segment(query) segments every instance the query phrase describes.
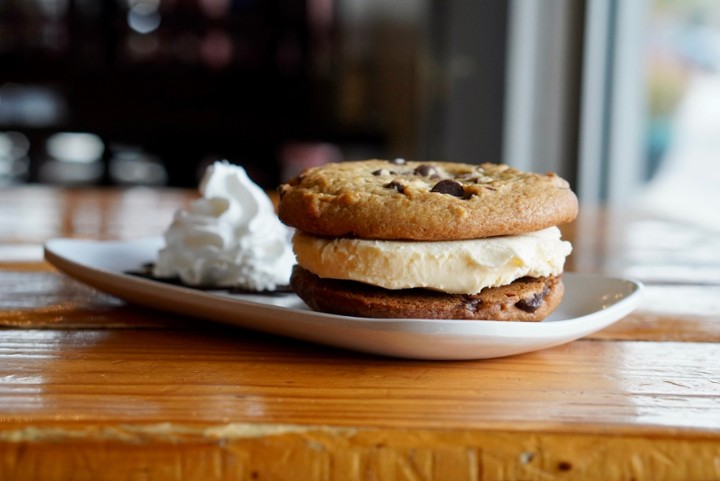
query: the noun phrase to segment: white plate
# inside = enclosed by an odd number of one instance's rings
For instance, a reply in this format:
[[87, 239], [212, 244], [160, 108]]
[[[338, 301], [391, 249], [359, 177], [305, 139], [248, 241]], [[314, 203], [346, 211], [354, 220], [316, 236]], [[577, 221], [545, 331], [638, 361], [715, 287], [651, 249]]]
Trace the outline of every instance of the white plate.
[[549, 318], [540, 323], [452, 320], [403, 319], [372, 319], [325, 314], [312, 311], [293, 293], [274, 296], [231, 294], [220, 291], [202, 291], [151, 280], [126, 273], [139, 270], [143, 264], [153, 262], [162, 243], [160, 238], [126, 241], [97, 241], [73, 239], [53, 239], [45, 244], [45, 258], [57, 268], [80, 281], [130, 302], [150, 307], [236, 325], [247, 328], [365, 352], [406, 358], [451, 360], [491, 358], [534, 351], [566, 343], [606, 327], [630, 313], [640, 302], [642, 285], [637, 281], [593, 275], [564, 273], [565, 296], [561, 304]]

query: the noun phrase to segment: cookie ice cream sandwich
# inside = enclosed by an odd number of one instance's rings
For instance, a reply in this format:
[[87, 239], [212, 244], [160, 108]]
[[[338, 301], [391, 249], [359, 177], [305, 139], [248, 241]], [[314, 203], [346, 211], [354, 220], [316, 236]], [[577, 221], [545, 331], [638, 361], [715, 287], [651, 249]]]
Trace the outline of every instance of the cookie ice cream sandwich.
[[290, 283], [300, 298], [314, 310], [351, 316], [393, 318], [473, 319], [508, 321], [539, 321], [550, 315], [563, 297], [562, 273], [565, 260], [572, 250], [570, 243], [561, 239], [558, 225], [572, 221], [577, 216], [578, 202], [568, 183], [554, 174], [526, 173], [501, 164], [464, 164], [448, 162], [415, 162], [398, 159], [342, 162], [309, 169], [280, 187], [279, 219], [296, 229], [293, 246], [297, 261]]

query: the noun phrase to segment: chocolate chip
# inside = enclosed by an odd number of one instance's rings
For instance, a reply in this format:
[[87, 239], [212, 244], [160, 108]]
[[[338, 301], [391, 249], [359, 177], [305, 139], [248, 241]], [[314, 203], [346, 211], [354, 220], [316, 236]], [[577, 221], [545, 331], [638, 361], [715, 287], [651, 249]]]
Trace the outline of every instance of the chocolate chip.
[[396, 189], [398, 193], [404, 193], [405, 186], [402, 184], [396, 181], [392, 181], [387, 184], [384, 185], [385, 188], [392, 188]]
[[394, 175], [398, 174], [394, 171], [385, 169], [379, 169], [372, 172], [372, 175], [376, 176], [387, 175]]
[[423, 176], [434, 176], [438, 175], [437, 168], [431, 165], [426, 164], [422, 164], [414, 169], [413, 174]]
[[406, 164], [406, 160], [402, 158], [397, 158], [391, 161], [390, 162], [396, 165], [404, 165]]
[[452, 195], [458, 197], [463, 197], [465, 193], [463, 186], [459, 183], [453, 180], [447, 179], [438, 182], [431, 190], [431, 192], [438, 193], [447, 194]]
[[532, 296], [528, 298], [522, 299], [515, 304], [515, 307], [528, 313], [532, 313], [536, 311], [542, 304], [545, 298], [549, 294], [549, 290], [546, 286], [541, 293], [536, 293]]
[[463, 305], [464, 309], [470, 313], [475, 313], [481, 308], [483, 303], [482, 299], [468, 296], [464, 296]]

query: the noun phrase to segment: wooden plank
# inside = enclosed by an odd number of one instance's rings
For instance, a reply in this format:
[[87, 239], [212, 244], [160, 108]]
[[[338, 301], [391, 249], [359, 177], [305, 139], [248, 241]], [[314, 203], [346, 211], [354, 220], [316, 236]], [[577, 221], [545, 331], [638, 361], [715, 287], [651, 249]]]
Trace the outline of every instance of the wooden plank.
[[465, 430], [420, 430], [317, 428], [291, 426], [239, 425], [181, 427], [161, 426], [122, 426], [115, 429], [56, 430], [51, 434], [26, 429], [21, 432], [0, 431], [0, 479], [103, 480], [151, 479], [155, 481], [199, 479], [206, 481], [236, 480], [361, 481], [381, 481], [452, 480], [483, 481], [518, 479], [532, 481], [579, 480], [704, 481], [720, 478], [720, 443], [703, 437], [660, 437], [541, 433], [521, 433]]
[[42, 186], [22, 186], [0, 189], [0, 240], [6, 243], [42, 243], [53, 237], [79, 237], [100, 239], [141, 237], [161, 234], [171, 222], [175, 211], [197, 195], [195, 191], [185, 189], [111, 188], [89, 188], [71, 189]]
[[129, 305], [117, 298], [107, 295], [57, 272], [41, 271], [0, 271], [0, 327], [47, 328], [51, 327], [64, 329], [79, 328], [137, 328], [146, 327], [150, 328], [167, 327], [181, 328], [198, 322], [176, 316], [169, 316], [159, 312]]
[[707, 361], [720, 357], [720, 345], [712, 343], [680, 343], [580, 341], [544, 351], [502, 359], [456, 362], [420, 362], [369, 356], [239, 330], [220, 328], [198, 331], [133, 330], [4, 330], [0, 347], [0, 417], [5, 422], [39, 426], [61, 422], [106, 423], [213, 423], [238, 422], [365, 427], [511, 430], [515, 431], [608, 432], [619, 434], [698, 432], [720, 433], [720, 365]]
[[503, 359], [456, 362], [407, 361], [352, 353], [134, 307], [75, 282], [28, 257], [29, 250], [51, 237], [126, 238], [160, 234], [177, 208], [195, 195], [192, 191], [141, 189], [65, 189], [25, 187], [0, 190], [0, 263], [0, 416], [0, 479], [216, 479], [391, 480], [590, 479], [682, 480], [720, 479], [720, 365], [720, 333], [717, 235], [658, 219], [584, 209], [579, 221], [562, 228], [576, 248], [567, 269], [635, 275], [649, 281], [646, 300], [635, 313], [590, 338], [552, 349]]

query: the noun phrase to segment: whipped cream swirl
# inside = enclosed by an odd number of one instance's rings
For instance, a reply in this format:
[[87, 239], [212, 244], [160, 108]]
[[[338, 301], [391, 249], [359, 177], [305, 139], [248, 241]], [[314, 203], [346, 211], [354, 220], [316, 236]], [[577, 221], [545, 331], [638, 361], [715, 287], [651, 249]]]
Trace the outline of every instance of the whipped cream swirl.
[[196, 200], [186, 209], [179, 210], [164, 235], [166, 246], [159, 251], [153, 273], [157, 277], [179, 277], [181, 281], [189, 285], [236, 287], [256, 291], [274, 290], [279, 286], [288, 284], [295, 260], [290, 241], [292, 231], [280, 222], [276, 215], [272, 202], [262, 189], [251, 181], [242, 167], [223, 161], [209, 165], [200, 183], [199, 189], [202, 197]]

